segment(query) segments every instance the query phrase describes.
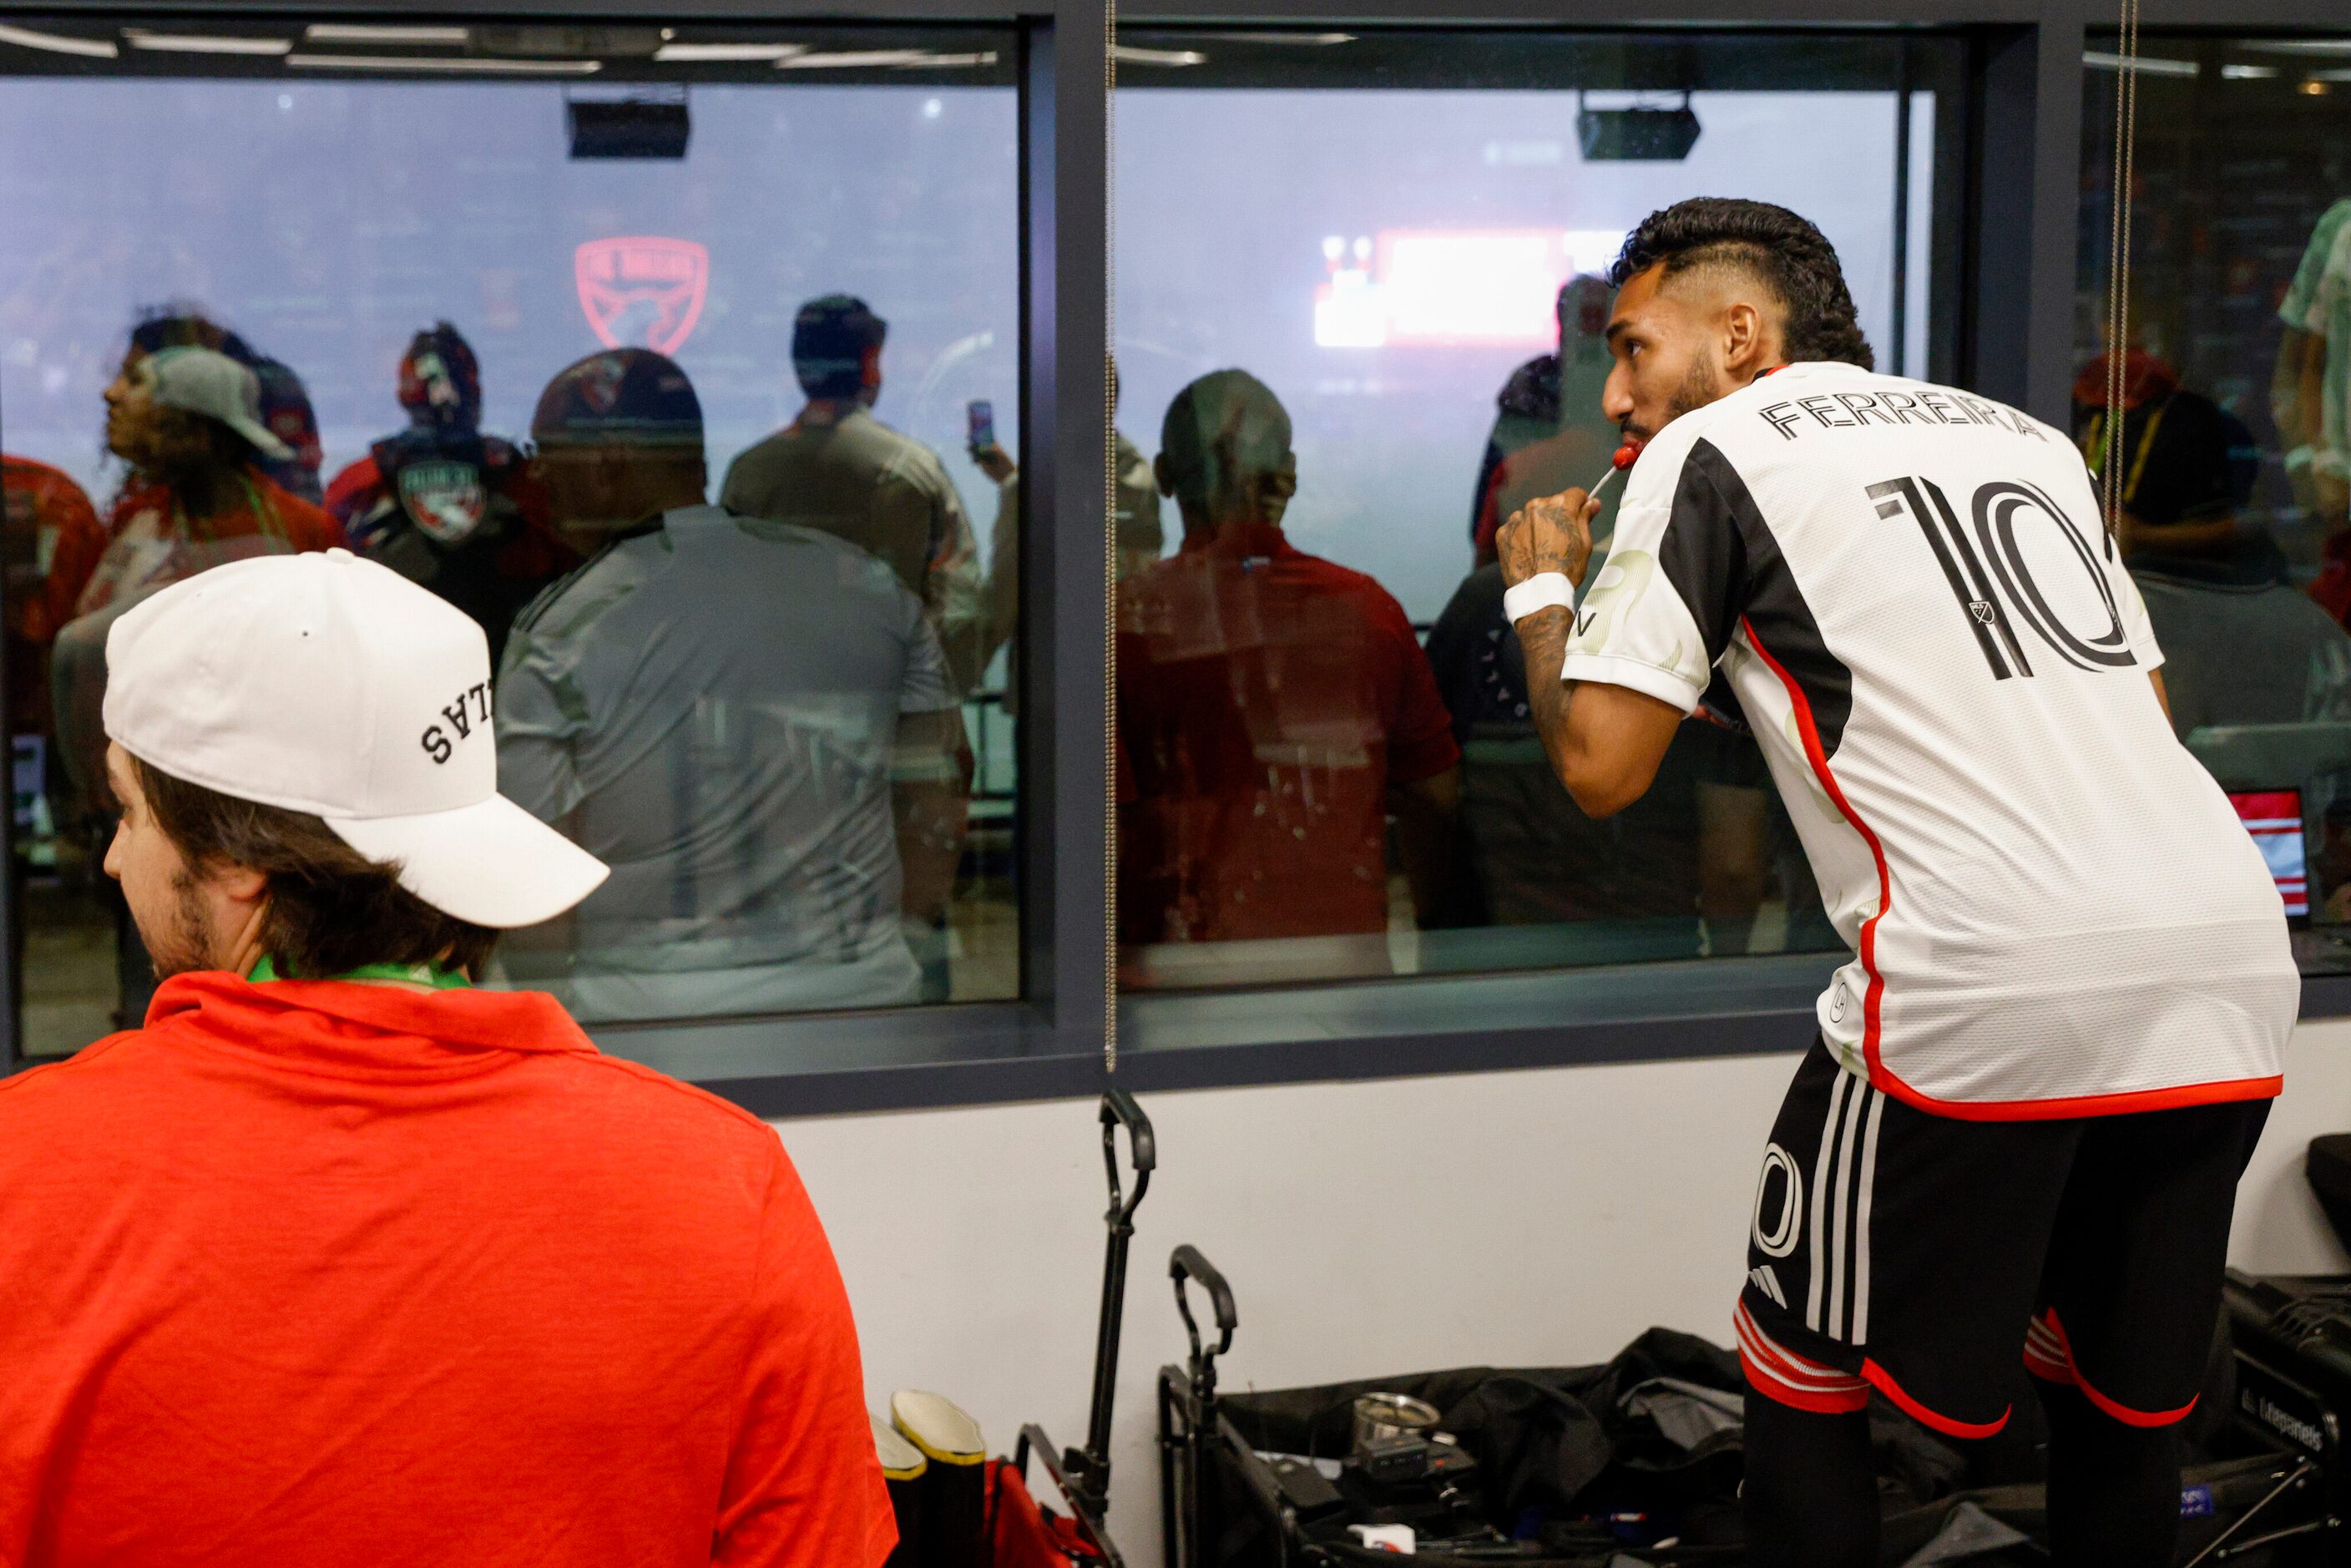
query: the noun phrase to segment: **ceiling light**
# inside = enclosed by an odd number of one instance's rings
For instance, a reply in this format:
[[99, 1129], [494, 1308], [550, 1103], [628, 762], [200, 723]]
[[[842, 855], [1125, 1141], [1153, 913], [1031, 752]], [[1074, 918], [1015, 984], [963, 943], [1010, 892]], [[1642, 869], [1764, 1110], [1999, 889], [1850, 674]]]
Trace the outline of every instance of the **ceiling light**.
[[809, 47], [801, 44], [738, 42], [672, 42], [664, 44], [652, 57], [656, 62], [681, 63], [764, 62], [778, 61], [809, 52]]
[[2256, 52], [2297, 55], [2335, 56], [2351, 53], [2351, 38], [2312, 38], [2293, 40], [2268, 40], [2248, 39], [2236, 42], [2233, 47]]
[[1113, 48], [1113, 58], [1123, 64], [1176, 67], [1191, 67], [1207, 63], [1207, 57], [1205, 54], [1192, 50], [1160, 49], [1121, 45]]
[[[2131, 60], [2130, 67], [2137, 73], [2168, 77], [2193, 78], [2199, 74], [2199, 67], [2193, 61], [2139, 56]], [[2120, 70], [2124, 66], [2124, 57], [2116, 53], [2087, 51], [2083, 57], [2085, 64], [2101, 69]]]
[[2305, 80], [2299, 84], [2298, 90], [2304, 95], [2313, 96], [2324, 96], [2330, 90], [2327, 81], [2314, 78]]
[[428, 57], [353, 56], [298, 53], [287, 56], [286, 63], [294, 68], [326, 69], [558, 76], [577, 76], [592, 74], [601, 69], [602, 62], [596, 60], [549, 60], [432, 57]]
[[352, 44], [397, 44], [421, 47], [437, 45], [465, 47], [470, 40], [469, 29], [462, 26], [323, 23], [312, 23], [304, 29], [306, 41], [315, 43]]
[[154, 33], [125, 28], [124, 36], [134, 48], [147, 51], [246, 56], [285, 56], [293, 47], [290, 39], [195, 34]]
[[79, 38], [52, 34], [0, 23], [0, 42], [25, 47], [86, 57], [103, 58], [119, 58], [119, 47], [110, 40]]
[[2220, 69], [2223, 78], [2238, 80], [2265, 79], [2276, 77], [2279, 73], [2277, 68], [2265, 66], [2241, 64], [2224, 64]]
[[799, 54], [776, 60], [778, 69], [827, 69], [922, 68], [934, 68], [988, 66], [998, 62], [997, 51], [956, 54], [910, 48]]
[[1243, 42], [1282, 47], [1330, 47], [1355, 41], [1356, 35], [1342, 32], [1304, 33], [1272, 31], [1220, 31], [1194, 33], [1187, 36], [1209, 39]]

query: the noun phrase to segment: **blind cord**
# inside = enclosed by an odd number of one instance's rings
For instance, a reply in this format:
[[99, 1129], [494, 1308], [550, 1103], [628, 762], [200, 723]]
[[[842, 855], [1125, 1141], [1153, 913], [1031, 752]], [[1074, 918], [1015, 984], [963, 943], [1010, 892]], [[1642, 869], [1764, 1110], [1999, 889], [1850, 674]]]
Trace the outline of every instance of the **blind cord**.
[[1114, 1075], [1118, 1063], [1117, 793], [1116, 789], [1117, 711], [1116, 612], [1117, 576], [1116, 495], [1117, 481], [1111, 345], [1114, 342], [1116, 188], [1115, 112], [1117, 19], [1115, 0], [1105, 0], [1103, 8], [1105, 221], [1104, 284], [1105, 355], [1102, 365], [1103, 426], [1102, 468], [1103, 616], [1103, 795], [1104, 813], [1102, 906], [1104, 953], [1103, 1064], [1106, 1073]]
[[2108, 555], [2114, 556], [2122, 500], [2122, 454], [2125, 417], [2124, 400], [2127, 392], [2128, 298], [2131, 264], [2129, 243], [2132, 212], [2138, 51], [2139, 0], [2121, 0], [2109, 262], [2109, 288], [2105, 316], [2106, 394], [2101, 434], [2100, 478]]

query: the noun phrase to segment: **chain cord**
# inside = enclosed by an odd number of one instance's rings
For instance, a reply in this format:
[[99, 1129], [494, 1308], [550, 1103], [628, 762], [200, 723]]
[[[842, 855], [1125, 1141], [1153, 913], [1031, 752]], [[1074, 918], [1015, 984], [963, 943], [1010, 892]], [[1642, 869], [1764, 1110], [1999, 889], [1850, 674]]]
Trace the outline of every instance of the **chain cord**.
[[1102, 367], [1103, 423], [1102, 474], [1103, 598], [1102, 648], [1104, 675], [1102, 703], [1104, 789], [1103, 904], [1104, 975], [1103, 1060], [1106, 1073], [1114, 1075], [1118, 1063], [1117, 790], [1117, 718], [1116, 606], [1118, 558], [1113, 371], [1110, 354], [1115, 315], [1116, 141], [1115, 136], [1117, 0], [1104, 0], [1105, 233], [1104, 272], [1105, 357]]
[[2106, 394], [2101, 429], [2100, 480], [2109, 552], [2118, 530], [2123, 495], [2122, 459], [2129, 330], [2130, 233], [2132, 215], [2138, 64], [2139, 0], [2122, 0], [2118, 40], [2114, 163], [2109, 261], [2109, 287], [2105, 319]]

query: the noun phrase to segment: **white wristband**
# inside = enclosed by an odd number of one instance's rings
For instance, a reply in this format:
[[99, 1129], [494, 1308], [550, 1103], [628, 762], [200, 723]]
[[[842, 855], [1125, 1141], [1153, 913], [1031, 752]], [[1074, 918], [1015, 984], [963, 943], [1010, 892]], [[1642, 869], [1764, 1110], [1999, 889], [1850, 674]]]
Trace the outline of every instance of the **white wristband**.
[[1551, 571], [1539, 573], [1506, 591], [1503, 602], [1506, 617], [1513, 624], [1529, 615], [1552, 607], [1573, 608], [1575, 587], [1562, 572]]

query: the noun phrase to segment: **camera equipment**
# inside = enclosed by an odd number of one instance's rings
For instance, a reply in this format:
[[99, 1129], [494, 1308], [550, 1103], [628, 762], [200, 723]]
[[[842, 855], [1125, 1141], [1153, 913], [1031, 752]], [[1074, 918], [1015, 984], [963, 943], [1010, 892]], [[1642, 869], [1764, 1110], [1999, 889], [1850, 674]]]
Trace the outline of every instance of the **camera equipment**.
[[1344, 1509], [1344, 1500], [1338, 1489], [1316, 1469], [1311, 1459], [1293, 1455], [1264, 1455], [1265, 1463], [1278, 1485], [1282, 1500], [1292, 1509], [1301, 1523], [1312, 1523]]
[[1337, 1489], [1348, 1505], [1349, 1517], [1360, 1522], [1411, 1525], [1421, 1536], [1434, 1540], [1499, 1540], [1478, 1509], [1477, 1463], [1472, 1456], [1456, 1446], [1414, 1434], [1374, 1440], [1358, 1450], [1343, 1467]]
[[1474, 1458], [1456, 1446], [1416, 1436], [1408, 1435], [1375, 1439], [1364, 1445], [1351, 1461], [1368, 1482], [1380, 1487], [1397, 1487], [1426, 1481], [1433, 1487], [1447, 1484], [1458, 1485], [1477, 1468]]

